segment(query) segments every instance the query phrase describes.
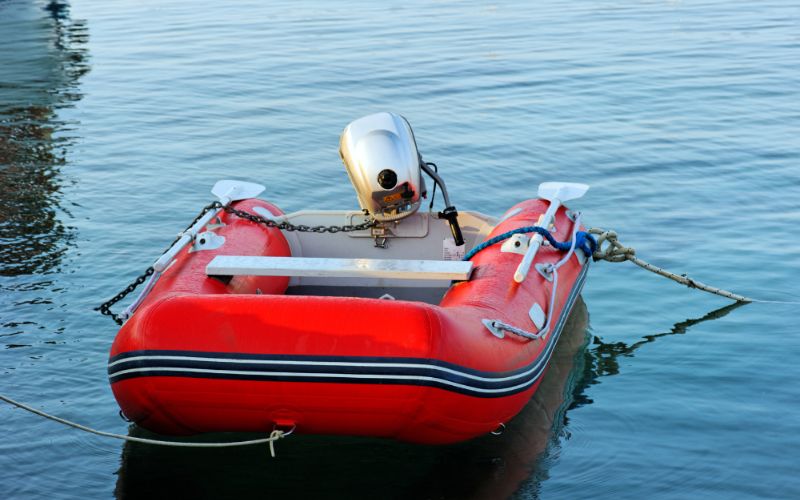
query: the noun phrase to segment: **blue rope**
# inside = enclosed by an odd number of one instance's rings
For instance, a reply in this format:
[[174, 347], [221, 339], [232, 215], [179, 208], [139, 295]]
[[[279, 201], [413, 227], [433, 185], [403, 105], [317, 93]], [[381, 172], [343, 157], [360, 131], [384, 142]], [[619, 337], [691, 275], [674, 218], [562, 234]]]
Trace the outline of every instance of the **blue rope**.
[[[572, 245], [572, 240], [561, 242], [557, 241], [547, 229], [539, 226], [526, 226], [509, 231], [485, 241], [478, 245], [465, 255], [463, 261], [469, 260], [483, 249], [500, 242], [516, 234], [536, 232], [541, 235], [555, 248], [561, 251], [568, 251]], [[581, 249], [588, 258], [592, 256], [597, 247], [597, 243], [594, 237], [590, 234], [584, 231], [579, 231], [576, 236], [576, 249]]]

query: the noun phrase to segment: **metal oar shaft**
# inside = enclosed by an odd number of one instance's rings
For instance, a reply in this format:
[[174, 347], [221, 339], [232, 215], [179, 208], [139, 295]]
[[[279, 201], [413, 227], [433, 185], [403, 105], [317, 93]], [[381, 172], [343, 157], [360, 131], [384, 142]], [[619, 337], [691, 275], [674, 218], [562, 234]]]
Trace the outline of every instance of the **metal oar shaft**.
[[[100, 306], [100, 310], [109, 315], [120, 324], [132, 315], [149, 293], [162, 273], [169, 265], [181, 250], [194, 240], [199, 231], [232, 202], [257, 196], [265, 189], [262, 185], [247, 182], [228, 180], [221, 180], [216, 183], [212, 189], [212, 194], [218, 198], [218, 209], [213, 205], [205, 206], [204, 213], [194, 223], [183, 232], [177, 241], [163, 254], [156, 261], [146, 272], [124, 291], [119, 294], [113, 299]], [[113, 315], [109, 308], [135, 289], [137, 285], [143, 283], [147, 276], [150, 277], [145, 288], [141, 291], [135, 301], [118, 316]]]
[[[538, 225], [547, 229], [554, 222], [556, 214], [562, 203], [582, 197], [590, 187], [586, 184], [558, 182], [546, 182], [539, 185], [538, 192], [539, 198], [550, 202], [550, 205], [541, 219]], [[514, 281], [521, 284], [525, 279], [532, 263], [543, 241], [542, 235], [537, 234], [530, 240], [528, 249], [523, 257], [514, 274]]]
[[[158, 273], [162, 272], [182, 249], [191, 242], [200, 230], [219, 214], [222, 208], [216, 210], [212, 210], [208, 212], [181, 235], [180, 239], [173, 244], [171, 248], [160, 257], [153, 265], [154, 270]], [[230, 198], [224, 198], [221, 202], [224, 207], [230, 203]]]
[[[525, 279], [529, 271], [531, 265], [543, 241], [543, 236], [537, 233], [530, 241], [528, 249], [523, 257], [514, 274], [514, 282], [521, 283]], [[561, 204], [560, 200], [554, 198], [538, 225], [547, 229], [553, 222], [556, 213]]]

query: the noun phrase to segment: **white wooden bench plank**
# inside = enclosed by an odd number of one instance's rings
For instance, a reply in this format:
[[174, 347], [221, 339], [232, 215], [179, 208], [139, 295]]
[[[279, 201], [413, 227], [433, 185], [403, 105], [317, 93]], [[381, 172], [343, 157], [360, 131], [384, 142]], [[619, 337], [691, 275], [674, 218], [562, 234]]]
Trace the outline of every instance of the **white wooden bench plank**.
[[206, 274], [210, 276], [226, 276], [239, 275], [272, 276], [327, 277], [354, 277], [432, 280], [468, 280], [472, 269], [472, 261], [403, 260], [399, 259], [351, 259], [329, 258], [277, 257], [251, 256], [217, 256], [207, 265]]

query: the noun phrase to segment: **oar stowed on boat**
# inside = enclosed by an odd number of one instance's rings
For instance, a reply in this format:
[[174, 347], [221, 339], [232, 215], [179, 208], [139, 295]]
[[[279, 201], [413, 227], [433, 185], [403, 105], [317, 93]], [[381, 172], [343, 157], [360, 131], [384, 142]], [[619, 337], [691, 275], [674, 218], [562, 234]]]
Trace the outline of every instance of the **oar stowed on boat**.
[[144, 273], [139, 279], [149, 278], [144, 288], [135, 301], [118, 316], [110, 312], [110, 306], [125, 297], [125, 295], [118, 295], [98, 308], [102, 314], [107, 314], [119, 324], [132, 315], [147, 295], [164, 270], [174, 260], [175, 256], [189, 244], [195, 241], [199, 232], [205, 227], [225, 208], [235, 201], [256, 197], [267, 188], [256, 183], [228, 180], [223, 180], [216, 183], [210, 192], [219, 199], [205, 207], [189, 227], [181, 233], [171, 245]]
[[[580, 198], [588, 191], [589, 186], [585, 184], [550, 182], [540, 184], [538, 191], [538, 198], [549, 201], [549, 207], [537, 223], [537, 226], [542, 227], [546, 229], [550, 227], [554, 220], [556, 212], [564, 202]], [[544, 240], [542, 234], [536, 233], [528, 244], [528, 249], [514, 274], [514, 281], [521, 283], [525, 278], [536, 255]]]

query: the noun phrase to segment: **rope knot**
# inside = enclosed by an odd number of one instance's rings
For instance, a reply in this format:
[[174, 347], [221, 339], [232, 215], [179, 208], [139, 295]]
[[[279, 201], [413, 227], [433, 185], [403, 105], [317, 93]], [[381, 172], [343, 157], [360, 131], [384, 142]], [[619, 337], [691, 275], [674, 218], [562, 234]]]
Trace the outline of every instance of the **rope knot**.
[[275, 429], [270, 433], [269, 440], [269, 445], [271, 457], [275, 458], [276, 454], [274, 445], [277, 440], [285, 437], [285, 432], [279, 429]]
[[593, 254], [594, 261], [603, 260], [611, 262], [621, 262], [632, 259], [635, 255], [635, 249], [622, 245], [618, 240], [618, 236], [616, 232], [612, 230], [606, 230], [598, 228], [593, 228], [588, 231], [593, 235], [597, 235], [597, 249]]

